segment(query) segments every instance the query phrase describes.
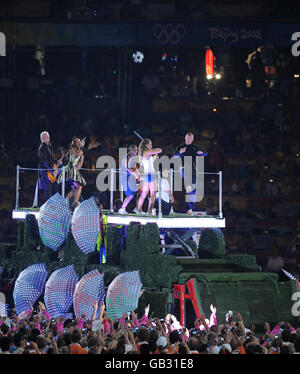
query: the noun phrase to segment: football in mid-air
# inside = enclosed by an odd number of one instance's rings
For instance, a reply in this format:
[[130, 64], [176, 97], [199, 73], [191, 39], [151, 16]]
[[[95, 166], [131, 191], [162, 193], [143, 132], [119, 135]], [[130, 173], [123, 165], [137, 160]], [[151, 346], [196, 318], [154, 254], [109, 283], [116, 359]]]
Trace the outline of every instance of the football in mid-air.
[[136, 63], [141, 63], [143, 61], [144, 57], [143, 53], [139, 51], [137, 51], [133, 53], [133, 61]]

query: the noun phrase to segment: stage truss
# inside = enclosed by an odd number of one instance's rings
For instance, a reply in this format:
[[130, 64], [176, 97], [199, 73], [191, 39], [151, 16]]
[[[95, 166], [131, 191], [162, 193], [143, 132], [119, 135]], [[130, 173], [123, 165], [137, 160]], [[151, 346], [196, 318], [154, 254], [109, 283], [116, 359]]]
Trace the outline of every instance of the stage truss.
[[[225, 218], [221, 218], [217, 216], [207, 216], [198, 214], [194, 212], [194, 216], [190, 216], [186, 214], [178, 214], [174, 213], [167, 216], [160, 217], [156, 216], [152, 216], [133, 214], [122, 215], [117, 213], [113, 213], [108, 210], [104, 210], [103, 213], [107, 215], [108, 220], [108, 224], [121, 225], [128, 225], [132, 222], [137, 222], [143, 225], [149, 223], [156, 223], [159, 228], [199, 228], [197, 229], [206, 228], [225, 228]], [[15, 209], [12, 213], [12, 218], [18, 220], [24, 220], [27, 214], [34, 214], [38, 220], [39, 214], [39, 210], [25, 209]]]

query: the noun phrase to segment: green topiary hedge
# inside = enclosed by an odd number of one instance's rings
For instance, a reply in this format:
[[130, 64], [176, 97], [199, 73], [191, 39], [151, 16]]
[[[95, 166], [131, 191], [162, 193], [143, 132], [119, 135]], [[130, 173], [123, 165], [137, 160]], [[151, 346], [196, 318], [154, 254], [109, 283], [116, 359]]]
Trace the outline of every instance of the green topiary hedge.
[[224, 236], [222, 232], [219, 228], [207, 228], [202, 232], [200, 237], [198, 249], [199, 257], [204, 258], [224, 258], [226, 253]]
[[144, 314], [145, 307], [149, 304], [150, 306], [149, 314], [149, 318], [153, 317], [164, 318], [168, 312], [167, 309], [168, 302], [172, 302], [172, 300], [170, 300], [170, 294], [167, 292], [153, 292], [145, 290], [139, 300], [138, 309], [137, 308], [138, 318], [141, 318]]
[[242, 254], [231, 254], [225, 257], [233, 263], [247, 269], [254, 271], [260, 271], [260, 267], [256, 262], [256, 256], [252, 255]]
[[12, 252], [16, 249], [16, 245], [15, 244], [7, 243], [0, 243], [0, 259], [10, 259], [12, 255]]
[[37, 248], [40, 243], [40, 238], [38, 224], [36, 218], [34, 214], [27, 214], [24, 221], [24, 235], [23, 248], [29, 249], [33, 249]]
[[108, 226], [106, 237], [107, 242], [106, 255], [106, 263], [110, 265], [118, 266], [120, 261], [119, 254], [120, 256], [120, 242], [119, 237], [120, 231], [121, 229], [115, 226]]
[[16, 247], [19, 249], [23, 247], [24, 241], [24, 221], [22, 220], [18, 220], [17, 225], [17, 238]]
[[[9, 260], [8, 258], [4, 267], [4, 272], [3, 277], [9, 279], [16, 278], [22, 270], [29, 266], [33, 264], [40, 263], [45, 263], [48, 267], [51, 262], [49, 261], [49, 257], [51, 254], [49, 249], [45, 247], [41, 247], [40, 251], [36, 249], [31, 249], [27, 247], [22, 247], [21, 249], [17, 249], [11, 252], [11, 256]], [[1, 258], [1, 264], [3, 267], [3, 261]]]
[[155, 289], [165, 288], [170, 289], [178, 277], [182, 267], [176, 263], [176, 257], [172, 256], [162, 255], [159, 249], [159, 231], [158, 226], [154, 223], [143, 225], [135, 223], [131, 223], [128, 228], [126, 240], [126, 250], [121, 253], [121, 267], [128, 271], [139, 270], [142, 282], [146, 288]]
[[62, 260], [60, 262], [60, 267], [64, 267], [73, 264], [75, 270], [79, 276], [80, 277], [82, 277], [85, 273], [85, 269], [88, 265], [88, 257], [85, 253], [81, 251], [76, 242], [71, 232], [68, 233], [67, 239], [63, 247], [64, 251]]
[[101, 273], [104, 274], [104, 280], [105, 286], [109, 286], [109, 285], [114, 279], [116, 277], [121, 273], [124, 271], [121, 271], [120, 267], [116, 266], [112, 266], [107, 264], [97, 264], [99, 265], [93, 264], [95, 265], [88, 265], [85, 269], [85, 274], [93, 270], [97, 270]]

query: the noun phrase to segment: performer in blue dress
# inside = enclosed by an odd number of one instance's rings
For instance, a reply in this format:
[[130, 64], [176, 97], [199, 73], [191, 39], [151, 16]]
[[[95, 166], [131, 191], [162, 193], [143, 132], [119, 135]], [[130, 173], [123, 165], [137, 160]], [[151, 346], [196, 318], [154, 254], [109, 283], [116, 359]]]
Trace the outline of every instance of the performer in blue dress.
[[[118, 212], [122, 214], [126, 214], [126, 208], [130, 202], [134, 197], [138, 191], [139, 174], [138, 171], [139, 165], [137, 162], [137, 146], [132, 144], [128, 148], [128, 153], [122, 158], [120, 167], [121, 171], [120, 176], [120, 181], [126, 196], [121, 207]], [[136, 207], [134, 212], [137, 212]]]

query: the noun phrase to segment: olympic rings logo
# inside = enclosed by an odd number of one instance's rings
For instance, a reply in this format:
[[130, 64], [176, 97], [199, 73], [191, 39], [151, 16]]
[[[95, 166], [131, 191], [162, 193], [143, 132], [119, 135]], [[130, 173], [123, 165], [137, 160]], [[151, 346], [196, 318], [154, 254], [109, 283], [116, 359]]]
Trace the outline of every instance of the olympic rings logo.
[[156, 24], [153, 28], [153, 33], [154, 37], [158, 39], [161, 44], [166, 44], [169, 42], [174, 45], [178, 44], [181, 39], [185, 36], [186, 32], [185, 26], [182, 24], [177, 24], [176, 27], [172, 24], [168, 24], [164, 26], [160, 24]]

